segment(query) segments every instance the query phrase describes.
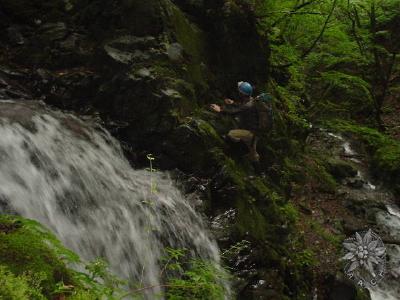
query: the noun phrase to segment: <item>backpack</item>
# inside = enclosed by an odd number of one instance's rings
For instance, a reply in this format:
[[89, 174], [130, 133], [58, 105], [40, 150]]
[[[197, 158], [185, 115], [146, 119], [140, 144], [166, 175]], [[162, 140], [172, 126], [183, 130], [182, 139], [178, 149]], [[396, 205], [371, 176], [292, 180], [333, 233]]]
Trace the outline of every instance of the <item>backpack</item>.
[[271, 96], [265, 93], [261, 94], [255, 98], [255, 102], [258, 115], [258, 126], [259, 131], [268, 131], [272, 130], [274, 121], [273, 118], [272, 100]]

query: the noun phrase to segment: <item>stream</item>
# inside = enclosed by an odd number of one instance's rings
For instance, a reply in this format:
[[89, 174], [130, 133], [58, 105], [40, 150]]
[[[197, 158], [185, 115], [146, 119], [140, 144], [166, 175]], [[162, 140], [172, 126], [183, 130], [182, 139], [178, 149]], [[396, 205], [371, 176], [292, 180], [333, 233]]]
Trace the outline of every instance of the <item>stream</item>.
[[[392, 193], [385, 188], [381, 183], [371, 178], [369, 173], [368, 164], [364, 161], [362, 156], [353, 148], [351, 140], [341, 135], [328, 132], [327, 135], [336, 140], [342, 148], [341, 160], [353, 162], [357, 169], [357, 174], [352, 180], [351, 186], [347, 185], [340, 188], [342, 193], [363, 202], [373, 201], [377, 201], [383, 204], [383, 209], [376, 210], [375, 215], [376, 224], [373, 230], [382, 236], [393, 238], [393, 240], [400, 241], [400, 210], [396, 203], [396, 200]], [[385, 278], [374, 288], [369, 289], [372, 300], [396, 300], [400, 299], [400, 246], [396, 244], [385, 243], [388, 261], [386, 269], [387, 269]]]
[[217, 244], [209, 235], [201, 218], [165, 173], [132, 169], [122, 152], [119, 143], [104, 129], [92, 122], [82, 120], [73, 115], [50, 109], [41, 102], [4, 100], [0, 102], [0, 213], [14, 213], [40, 222], [52, 230], [64, 245], [78, 253], [85, 262], [101, 256], [107, 260], [112, 271], [122, 277], [145, 286], [157, 286], [147, 292], [147, 298], [152, 299], [161, 292], [160, 284], [163, 265], [161, 259], [165, 254], [165, 247], [177, 249], [187, 248], [192, 257], [209, 260], [218, 265], [220, 260]]

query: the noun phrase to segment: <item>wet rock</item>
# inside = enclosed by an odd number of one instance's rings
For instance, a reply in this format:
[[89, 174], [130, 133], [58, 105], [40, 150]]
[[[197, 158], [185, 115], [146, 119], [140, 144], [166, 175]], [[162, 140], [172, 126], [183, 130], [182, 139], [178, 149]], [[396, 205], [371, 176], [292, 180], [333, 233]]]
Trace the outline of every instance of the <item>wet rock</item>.
[[345, 281], [337, 280], [333, 285], [329, 294], [329, 300], [356, 300], [357, 291], [352, 283]]
[[178, 43], [174, 43], [167, 46], [167, 54], [168, 56], [171, 60], [176, 62], [184, 60], [183, 59], [183, 47]]
[[348, 236], [352, 235], [356, 232], [359, 232], [365, 229], [364, 226], [365, 225], [360, 224], [360, 222], [355, 219], [351, 218], [345, 218], [347, 219], [343, 220], [343, 230], [347, 237]]
[[219, 242], [228, 242], [231, 237], [232, 230], [236, 219], [236, 215], [237, 213], [235, 209], [230, 209], [219, 215], [213, 218], [212, 222], [211, 223], [211, 228], [214, 235]]
[[281, 300], [282, 298], [282, 294], [273, 289], [266, 287], [264, 281], [260, 279], [256, 284], [252, 285], [251, 289], [247, 290], [245, 294], [241, 297], [239, 297], [239, 299], [254, 300], [262, 300], [266, 299], [273, 300]]
[[60, 48], [69, 51], [73, 51], [82, 50], [82, 45], [86, 39], [87, 38], [85, 35], [77, 33], [72, 33], [64, 40], [59, 43]]
[[357, 189], [359, 189], [363, 188], [366, 183], [362, 180], [357, 178], [353, 178], [346, 181], [346, 183], [347, 185]]
[[15, 80], [20, 77], [26, 79], [23, 73], [17, 72], [11, 72], [6, 68], [3, 67], [0, 71], [0, 99], [4, 100], [23, 99], [30, 99], [29, 91]]
[[156, 80], [156, 77], [152, 69], [150, 68], [145, 67], [135, 70], [131, 70], [133, 71], [128, 74], [129, 78], [137, 82], [144, 81], [148, 82], [151, 81]]
[[327, 162], [328, 166], [328, 170], [335, 178], [339, 180], [342, 179], [349, 177], [353, 177], [357, 175], [357, 171], [355, 167], [348, 163], [342, 160], [336, 159], [332, 159]]
[[11, 43], [18, 45], [23, 45], [25, 42], [25, 40], [22, 34], [21, 33], [19, 28], [15, 26], [10, 26], [12, 27], [7, 28], [7, 34], [9, 39]]
[[112, 47], [108, 45], [107, 44], [104, 48], [107, 54], [113, 59], [118, 62], [125, 64], [129, 64], [135, 61], [142, 61], [147, 60], [151, 57], [150, 56], [144, 52], [139, 50], [134, 50], [132, 53], [120, 50]]
[[[160, 48], [159, 47], [155, 38], [153, 37], [122, 36], [109, 42], [104, 46], [104, 49], [109, 56], [116, 61], [125, 64], [130, 64], [136, 62], [140, 62], [148, 60], [155, 57], [154, 56], [157, 52], [154, 47]], [[158, 51], [159, 54], [162, 51]]]
[[68, 32], [66, 24], [63, 22], [58, 22], [56, 23], [47, 23], [43, 24], [40, 28], [41, 34], [41, 38], [45, 41], [49, 42], [53, 42], [65, 38]]

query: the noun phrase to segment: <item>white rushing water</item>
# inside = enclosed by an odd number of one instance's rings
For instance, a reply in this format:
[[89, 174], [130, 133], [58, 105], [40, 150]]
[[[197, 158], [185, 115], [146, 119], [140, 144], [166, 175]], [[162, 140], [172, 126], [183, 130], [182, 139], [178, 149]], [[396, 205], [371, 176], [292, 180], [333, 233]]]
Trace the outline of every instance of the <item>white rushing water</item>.
[[[161, 272], [160, 259], [164, 254], [165, 247], [190, 249], [192, 256], [219, 262], [219, 252], [216, 244], [208, 234], [202, 221], [167, 175], [160, 172], [153, 173], [143, 170], [133, 170], [123, 155], [118, 142], [103, 130], [96, 130], [75, 117], [25, 104], [5, 103], [0, 106], [0, 201], [4, 207], [25, 217], [37, 220], [51, 229], [62, 241], [68, 247], [75, 251], [86, 261], [102, 256], [108, 261], [112, 270], [119, 275], [137, 282], [141, 281], [145, 286], [159, 285]], [[155, 186], [152, 191], [151, 180]], [[153, 293], [160, 292], [154, 288]]]

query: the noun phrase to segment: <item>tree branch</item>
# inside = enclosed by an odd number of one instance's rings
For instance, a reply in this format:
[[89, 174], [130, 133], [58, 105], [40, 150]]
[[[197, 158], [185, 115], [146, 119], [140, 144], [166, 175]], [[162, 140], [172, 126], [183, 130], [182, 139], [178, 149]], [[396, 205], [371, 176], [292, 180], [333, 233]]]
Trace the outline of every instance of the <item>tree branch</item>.
[[[288, 16], [290, 17], [295, 14], [301, 9], [305, 7], [320, 1], [321, 0], [310, 0], [312, 1], [307, 1], [301, 4], [294, 7], [290, 12], [290, 13], [283, 16], [277, 19], [272, 25], [272, 27], [274, 27]], [[269, 16], [269, 14], [265, 14], [267, 15], [259, 16], [257, 17], [258, 19], [263, 18]]]
[[300, 11], [302, 12], [296, 11], [274, 11], [266, 13], [263, 15], [256, 16], [257, 20], [258, 19], [264, 18], [270, 15], [277, 14], [296, 15], [294, 14], [303, 15], [324, 15], [324, 14], [320, 12], [308, 11]]
[[322, 29], [321, 30], [318, 36], [314, 41], [310, 47], [305, 51], [301, 57], [303, 59], [309, 55], [314, 48], [318, 43], [322, 37], [332, 16], [337, 4], [338, 0], [334, 0], [332, 7], [326, 19]]
[[[357, 9], [355, 5], [351, 5], [350, 0], [348, 0], [347, 13], [348, 17], [351, 22], [352, 26], [351, 27], [351, 33], [356, 41], [361, 55], [365, 55], [365, 52], [361, 37], [357, 34], [357, 27], [361, 27], [359, 22]], [[352, 10], [354, 14], [354, 18], [352, 12]]]

